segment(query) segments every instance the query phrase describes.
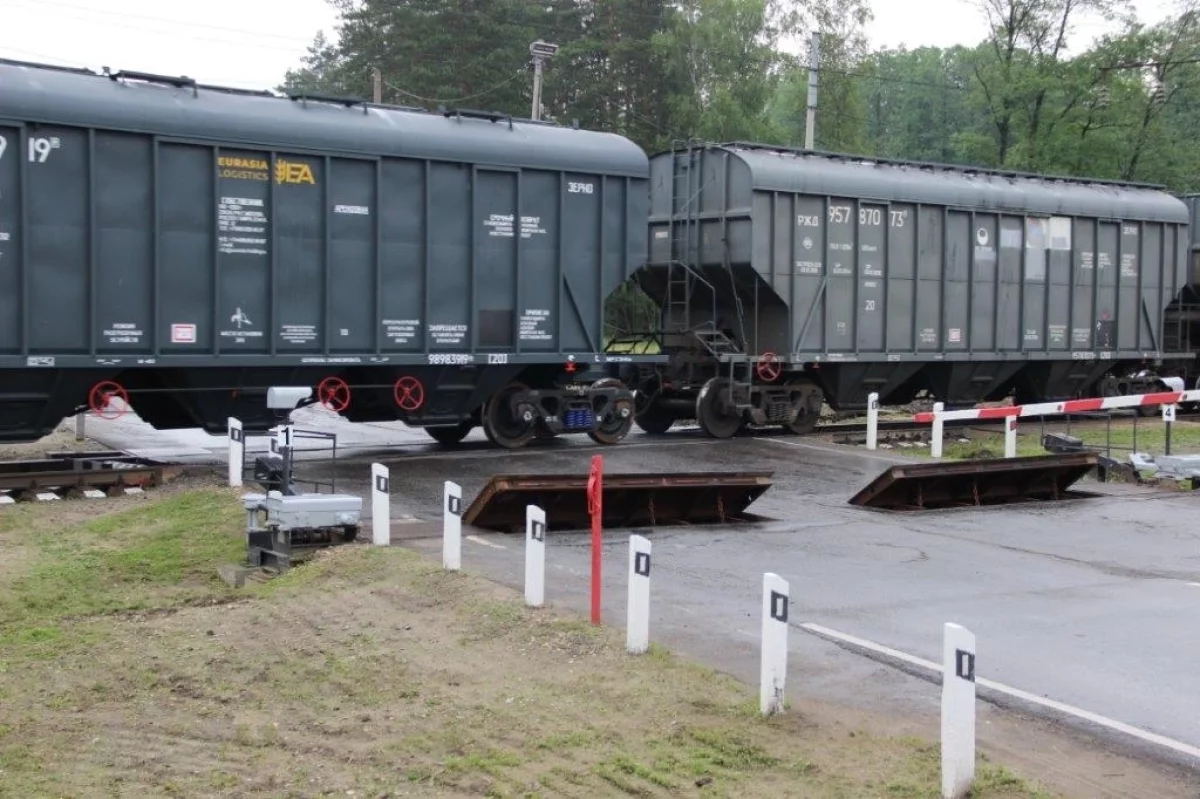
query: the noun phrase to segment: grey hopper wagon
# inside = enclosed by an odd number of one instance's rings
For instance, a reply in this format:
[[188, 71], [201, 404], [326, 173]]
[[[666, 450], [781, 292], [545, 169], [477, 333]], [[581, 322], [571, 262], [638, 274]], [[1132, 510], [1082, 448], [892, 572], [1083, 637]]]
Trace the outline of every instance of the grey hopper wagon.
[[[1187, 276], [1183, 288], [1166, 309], [1164, 323], [1164, 339], [1167, 347], [1173, 351], [1195, 352], [1200, 346], [1200, 195], [1191, 194], [1181, 197], [1188, 209], [1190, 220], [1189, 228], [1190, 236], [1187, 258]], [[1197, 388], [1200, 384], [1196, 362], [1182, 363], [1176, 371], [1183, 377], [1186, 388]]]
[[1000, 400], [1011, 393], [1020, 403], [1112, 392], [1109, 377], [1192, 356], [1191, 350], [1169, 351], [1164, 342], [1163, 312], [1187, 280], [1188, 212], [1182, 201], [1155, 187], [863, 158], [736, 143], [688, 147], [652, 156], [649, 261], [635, 279], [661, 310], [660, 344], [673, 358], [664, 378], [642, 382], [638, 424], [649, 432], [666, 431], [677, 418], [696, 418], [710, 435], [731, 436], [746, 425], [777, 425], [799, 433], [813, 429], [823, 401], [838, 410], [865, 408], [871, 391], [886, 405], [904, 404], [924, 393], [952, 405]]
[[250, 431], [276, 423], [263, 402], [271, 384], [312, 386], [315, 398], [353, 421], [403, 420], [451, 443], [477, 425], [504, 446], [520, 446], [535, 436], [585, 430], [605, 444], [620, 440], [629, 428], [633, 394], [611, 376], [608, 364], [639, 359], [604, 354], [604, 300], [645, 261], [648, 156], [621, 136], [469, 111], [428, 112], [317, 96], [282, 97], [202, 86], [192, 80], [134, 73], [109, 74], [3, 61], [0, 66], [0, 381], [0, 440], [34, 440], [85, 405], [114, 416], [129, 406], [156, 428], [198, 427], [221, 432], [232, 415]]

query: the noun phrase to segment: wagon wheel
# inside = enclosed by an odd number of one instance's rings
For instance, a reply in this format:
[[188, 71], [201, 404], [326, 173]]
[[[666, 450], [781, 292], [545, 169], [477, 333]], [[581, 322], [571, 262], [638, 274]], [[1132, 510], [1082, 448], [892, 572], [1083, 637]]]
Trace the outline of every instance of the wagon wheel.
[[510, 405], [510, 396], [529, 390], [524, 384], [515, 382], [507, 385], [490, 398], [486, 404], [482, 417], [482, 426], [489, 441], [504, 448], [513, 449], [524, 447], [534, 437], [538, 421], [536, 417], [527, 420], [513, 415]]
[[641, 381], [634, 391], [635, 413], [639, 415], [654, 405], [656, 400], [662, 392], [661, 379], [658, 375]]
[[453, 446], [458, 444], [471, 432], [475, 425], [473, 421], [469, 419], [457, 425], [432, 427], [426, 427], [425, 432], [438, 443], [444, 446]]
[[[634, 410], [633, 403], [627, 400], [617, 400], [612, 409], [612, 413], [597, 421], [596, 428], [588, 432], [589, 437], [598, 443], [608, 445], [615, 445], [625, 438], [631, 429], [634, 421]], [[610, 387], [625, 389], [625, 384], [614, 378], [604, 378], [593, 384], [591, 389]], [[622, 417], [621, 411], [625, 412]]]
[[676, 420], [674, 413], [668, 409], [663, 407], [656, 402], [652, 402], [635, 419], [637, 426], [646, 433], [652, 435], [661, 435], [666, 433], [673, 425]]
[[798, 381], [787, 385], [791, 392], [802, 394], [801, 403], [795, 418], [784, 425], [785, 432], [801, 435], [809, 434], [814, 430], [818, 423], [823, 402], [823, 393], [820, 388], [808, 381]]
[[[1114, 397], [1137, 393], [1137, 390], [1127, 384], [1123, 384], [1116, 379], [1111, 377], [1102, 381], [1099, 394], [1103, 397]], [[1142, 405], [1132, 408], [1135, 415], [1142, 418], [1161, 413], [1159, 405]], [[1160, 387], [1151, 387], [1150, 391], [1160, 391], [1167, 389]]]
[[739, 415], [726, 412], [720, 407], [720, 397], [729, 389], [729, 381], [723, 378], [715, 377], [705, 383], [698, 395], [696, 403], [696, 411], [697, 421], [706, 434], [715, 438], [732, 438], [743, 427], [743, 421]]

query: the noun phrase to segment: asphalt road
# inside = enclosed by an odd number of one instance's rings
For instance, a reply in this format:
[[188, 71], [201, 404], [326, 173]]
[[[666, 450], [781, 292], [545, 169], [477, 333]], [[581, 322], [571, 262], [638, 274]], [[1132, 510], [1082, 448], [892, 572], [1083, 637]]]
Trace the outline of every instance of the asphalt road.
[[[943, 623], [962, 623], [978, 636], [978, 676], [1200, 748], [1200, 700], [1193, 688], [1200, 647], [1192, 633], [1200, 594], [1200, 567], [1193, 522], [1195, 497], [1090, 485], [1105, 496], [1053, 505], [960, 510], [903, 515], [858, 509], [845, 500], [888, 465], [890, 460], [784, 438], [705, 443], [686, 435], [674, 444], [637, 441], [605, 452], [608, 472], [774, 469], [776, 485], [750, 509], [771, 520], [739, 527], [639, 530], [654, 542], [651, 639], [667, 642], [753, 683], [757, 681], [762, 574], [773, 571], [791, 583], [791, 690], [836, 702], [927, 713], [937, 708], [938, 692], [888, 666], [890, 657], [856, 647], [852, 656], [804, 626], [813, 624], [926, 660], [940, 663]], [[498, 472], [586, 473], [589, 449], [559, 446], [514, 457], [491, 452], [392, 463], [397, 505], [420, 518], [438, 519], [442, 480], [460, 481], [468, 502], [487, 477]], [[585, 534], [551, 533], [548, 537], [548, 600], [587, 612], [590, 547]], [[519, 537], [480, 533], [464, 550], [464, 568], [519, 587], [523, 579], [523, 541]], [[606, 531], [604, 613], [610, 624], [623, 625], [627, 532]], [[1179, 761], [1179, 754], [1117, 732], [1115, 737]], [[437, 556], [440, 540], [408, 542]]]

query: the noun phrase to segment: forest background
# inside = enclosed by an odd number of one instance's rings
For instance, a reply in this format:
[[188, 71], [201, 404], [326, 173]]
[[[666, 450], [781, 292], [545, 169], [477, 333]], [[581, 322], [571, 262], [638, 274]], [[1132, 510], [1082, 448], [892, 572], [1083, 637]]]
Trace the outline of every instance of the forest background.
[[[428, 108], [463, 107], [530, 116], [532, 92], [530, 44], [540, 39], [560, 46], [544, 68], [541, 118], [624, 134], [652, 153], [692, 138], [708, 141], [744, 140], [803, 147], [808, 93], [810, 32], [820, 32], [815, 149], [863, 155], [1160, 184], [1179, 194], [1194, 191], [1200, 182], [1200, 151], [1190, 139], [1200, 117], [1200, 0], [1182, 0], [1162, 23], [1144, 24], [1125, 0], [973, 0], [989, 31], [983, 40], [947, 48], [869, 50], [863, 28], [871, 19], [869, 0], [601, 0], [329, 0], [340, 15], [335, 42], [318, 34], [302, 64], [289, 71], [281, 88], [371, 98], [378, 87], [384, 102]], [[1075, 25], [1086, 15], [1105, 17], [1113, 31], [1081, 50], [1074, 40]], [[635, 310], [619, 303], [609, 311], [614, 325]], [[920, 0], [906, 0], [919, 15]]]

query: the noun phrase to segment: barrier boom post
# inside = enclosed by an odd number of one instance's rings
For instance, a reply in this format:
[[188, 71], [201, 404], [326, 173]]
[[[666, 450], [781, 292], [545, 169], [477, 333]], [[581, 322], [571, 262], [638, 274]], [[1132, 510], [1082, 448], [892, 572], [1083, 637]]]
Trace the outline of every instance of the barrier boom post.
[[593, 455], [587, 487], [588, 506], [591, 518], [591, 623], [598, 626], [601, 622], [602, 541], [602, 500], [603, 478], [603, 455]]
[[[941, 403], [935, 403], [933, 412], [914, 413], [913, 420], [919, 423], [932, 423], [931, 454], [938, 458], [941, 453], [941, 435], [945, 421], [1004, 419], [1011, 419], [1035, 416], [1047, 416], [1149, 406], [1163, 406], [1164, 422], [1169, 414], [1174, 419], [1174, 409], [1178, 404], [1200, 402], [1200, 389], [1181, 391], [1172, 391], [1112, 397], [1103, 397], [1012, 406], [944, 411]], [[1167, 411], [1166, 406], [1170, 406], [1173, 410]]]

